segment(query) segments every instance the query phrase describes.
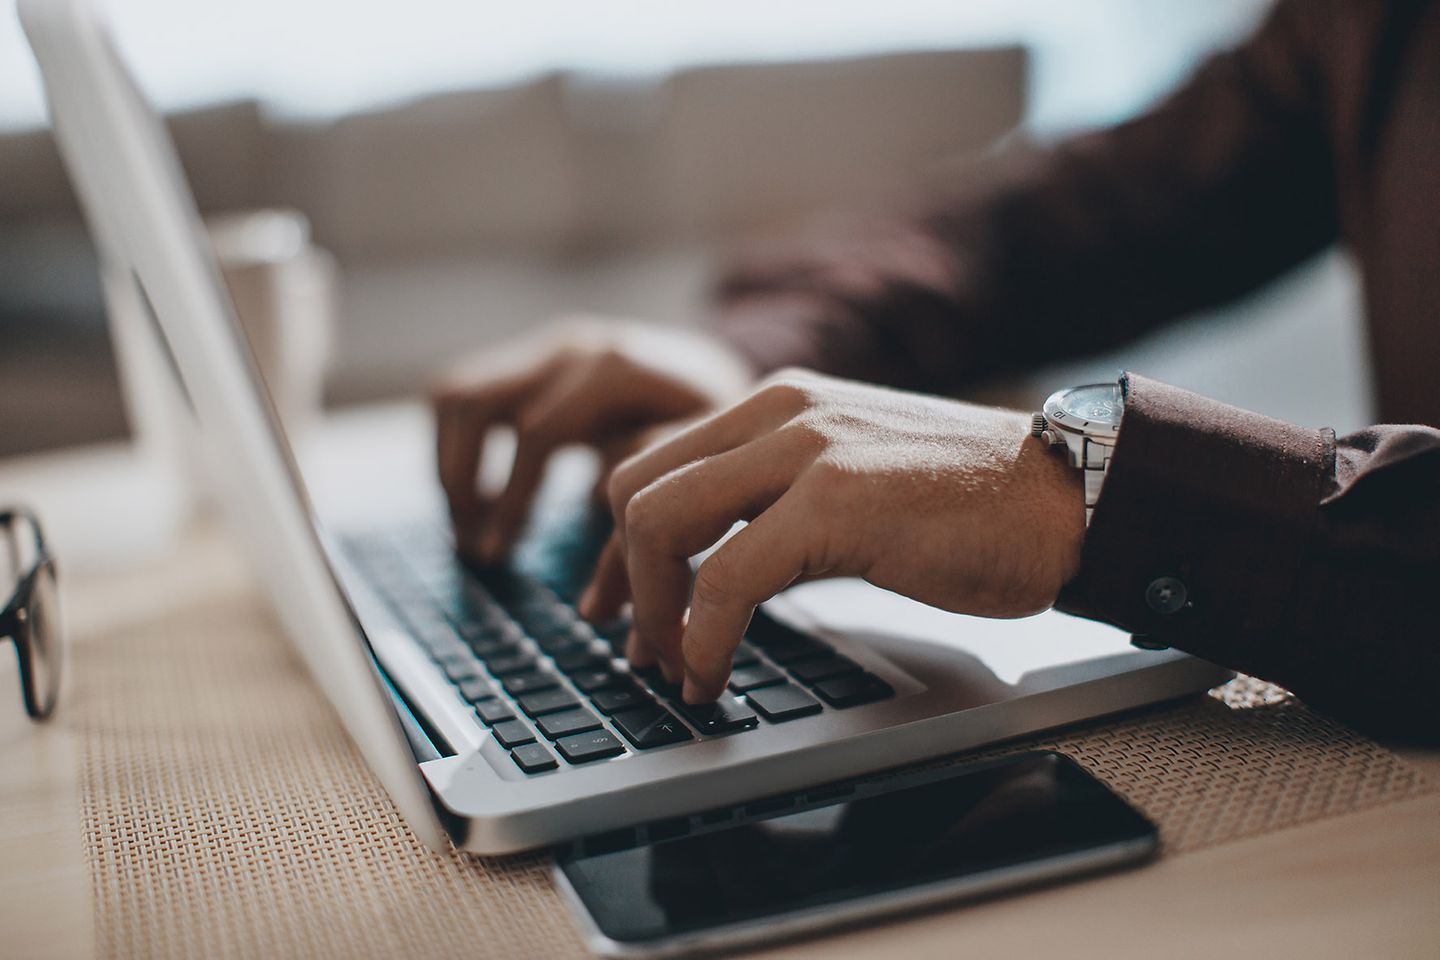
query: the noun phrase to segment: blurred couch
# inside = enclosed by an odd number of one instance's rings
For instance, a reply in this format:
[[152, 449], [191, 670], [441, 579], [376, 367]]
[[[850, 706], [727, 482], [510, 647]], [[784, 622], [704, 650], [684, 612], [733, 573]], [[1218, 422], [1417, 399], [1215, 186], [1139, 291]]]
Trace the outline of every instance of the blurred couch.
[[[310, 219], [316, 241], [336, 254], [341, 270], [341, 319], [328, 393], [333, 402], [346, 402], [414, 391], [443, 360], [560, 312], [588, 310], [691, 323], [702, 314], [704, 282], [717, 251], [753, 232], [767, 232], [824, 209], [881, 198], [952, 158], [990, 143], [1019, 122], [1025, 99], [1026, 57], [1020, 48], [901, 54], [839, 61], [726, 65], [691, 69], [651, 82], [555, 73], [512, 88], [445, 94], [317, 124], [273, 121], [255, 102], [230, 104], [170, 118], [171, 130], [203, 214], [276, 206], [299, 209]], [[94, 259], [50, 136], [33, 130], [0, 138], [0, 456], [117, 436], [126, 428], [109, 355]]]

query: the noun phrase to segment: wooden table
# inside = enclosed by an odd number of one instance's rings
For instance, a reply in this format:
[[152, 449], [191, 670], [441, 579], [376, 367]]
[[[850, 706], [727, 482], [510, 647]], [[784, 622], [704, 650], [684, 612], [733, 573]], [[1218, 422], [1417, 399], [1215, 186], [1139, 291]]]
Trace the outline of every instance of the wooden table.
[[[774, 951], [785, 956], [839, 958], [1012, 957], [1208, 957], [1227, 955], [1342, 957], [1440, 957], [1440, 792], [1411, 800], [1159, 861], [1142, 869], [833, 935]], [[64, 723], [31, 725], [20, 707], [15, 663], [8, 647], [0, 648], [0, 958], [84, 958], [94, 955], [92, 909], [77, 793], [78, 744]], [[197, 586], [207, 575], [202, 551], [192, 542], [181, 548], [196, 554], [70, 574], [64, 582], [67, 613], [74, 633], [99, 633], [115, 617], [154, 616], [176, 600], [145, 589], [148, 562], [184, 563]], [[1398, 749], [1430, 779], [1440, 778], [1440, 750]]]
[[[775, 955], [856, 958], [1062, 955], [1068, 957], [1210, 956], [1230, 951], [1288, 956], [1343, 957], [1434, 957], [1440, 954], [1440, 793], [1161, 861], [1143, 869], [845, 933], [784, 948]], [[0, 674], [0, 957], [92, 957], [91, 908], [76, 787], [77, 745], [63, 723], [31, 725], [20, 708], [15, 667], [8, 653]], [[143, 596], [141, 572], [85, 574], [68, 582], [67, 602], [73, 626], [82, 631], [120, 604], [134, 607], [166, 603], [165, 598]], [[1430, 777], [1440, 777], [1440, 750], [1401, 750]]]

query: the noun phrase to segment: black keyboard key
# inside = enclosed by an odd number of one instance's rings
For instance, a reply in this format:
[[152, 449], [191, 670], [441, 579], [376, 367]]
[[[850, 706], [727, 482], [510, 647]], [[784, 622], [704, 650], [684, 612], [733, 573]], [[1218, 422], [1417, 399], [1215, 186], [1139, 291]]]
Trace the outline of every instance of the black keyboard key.
[[558, 686], [558, 679], [554, 674], [543, 671], [531, 671], [531, 672], [509, 675], [502, 680], [502, 684], [508, 693], [517, 696], [523, 694], [552, 688]]
[[471, 645], [471, 649], [476, 656], [486, 661], [523, 654], [523, 647], [511, 640], [494, 639], [476, 642]]
[[486, 661], [486, 666], [492, 674], [499, 677], [532, 671], [536, 665], [535, 659], [527, 654], [520, 653], [510, 656], [496, 657]]
[[773, 668], [763, 664], [756, 663], [750, 666], [736, 669], [732, 673], [729, 683], [730, 689], [736, 693], [744, 693], [750, 690], [783, 682], [787, 679], [783, 674]]
[[796, 638], [806, 638], [807, 635], [771, 616], [764, 608], [759, 608], [755, 613], [746, 631], [746, 638], [761, 647], [767, 649], [772, 645]]
[[495, 656], [500, 656], [520, 651], [524, 635], [517, 627], [511, 629], [476, 629], [467, 631], [467, 641], [471, 650], [482, 659], [489, 659]]
[[622, 678], [622, 684], [597, 691], [590, 698], [594, 705], [607, 715], [635, 707], [655, 703], [649, 694], [641, 689], [627, 678]]
[[798, 687], [788, 683], [783, 685], [767, 687], [754, 690], [747, 694], [747, 702], [772, 722], [782, 722], [820, 712], [822, 708], [820, 702]]
[[811, 638], [796, 634], [765, 645], [763, 650], [774, 660], [784, 666], [809, 657], [830, 653], [830, 648], [824, 644]]
[[607, 665], [579, 672], [571, 673], [570, 678], [575, 687], [585, 693], [590, 694], [602, 689], [620, 684], [625, 681], [624, 677], [613, 670]]
[[444, 671], [449, 679], [454, 683], [459, 684], [467, 681], [480, 679], [484, 678], [484, 669], [478, 661], [472, 659], [467, 662], [452, 660], [443, 666]]
[[418, 634], [416, 638], [423, 648], [437, 661], [453, 657], [469, 660], [469, 650], [465, 644], [447, 630], [444, 635], [438, 635]]
[[624, 736], [638, 749], [647, 749], [693, 739], [692, 734], [676, 717], [658, 706], [647, 706], [615, 713], [610, 719]]
[[492, 726], [503, 721], [514, 719], [515, 715], [511, 705], [506, 701], [496, 698], [492, 698], [475, 704], [475, 710], [481, 721], [487, 725]]
[[680, 684], [667, 681], [658, 665], [641, 668], [633, 669], [632, 672], [643, 679], [657, 695], [669, 698], [680, 698], [682, 689]]
[[476, 657], [467, 646], [462, 645], [457, 649], [453, 649], [437, 654], [432, 654], [432, 658], [443, 667], [453, 664], [468, 664], [478, 662]]
[[443, 668], [453, 664], [467, 664], [475, 662], [475, 656], [469, 649], [462, 646], [459, 650], [451, 650], [438, 653], [432, 653], [432, 658]]
[[523, 744], [533, 742], [536, 738], [526, 725], [517, 720], [509, 720], [495, 724], [490, 730], [499, 744], [508, 749]]
[[461, 623], [466, 625], [475, 624], [485, 628], [494, 628], [511, 622], [509, 616], [495, 598], [483, 587], [468, 578], [459, 589], [463, 596], [463, 602], [467, 611], [466, 615], [460, 618]]
[[497, 640], [503, 642], [515, 642], [523, 637], [523, 632], [501, 607], [493, 603], [489, 606], [477, 609], [456, 620], [456, 628], [460, 634], [473, 643], [488, 640]]
[[548, 714], [538, 718], [536, 724], [542, 734], [551, 740], [600, 728], [600, 721], [594, 714], [582, 707]]
[[604, 730], [597, 730], [563, 738], [556, 742], [556, 749], [570, 764], [578, 764], [598, 760], [623, 754], [625, 750], [621, 742], [611, 732]]
[[747, 641], [742, 641], [738, 646], [732, 658], [732, 668], [737, 669], [751, 666], [757, 663], [759, 659], [755, 647]]
[[727, 733], [752, 728], [759, 724], [755, 712], [728, 694], [722, 694], [715, 702], [703, 704], [678, 704], [679, 708], [700, 733], [708, 735]]
[[557, 607], [557, 599], [554, 594], [538, 582], [527, 577], [518, 579], [515, 593], [505, 599], [505, 605], [517, 613], [525, 616], [542, 617], [548, 614]]
[[589, 646], [592, 639], [592, 631], [586, 625], [568, 621], [554, 624], [545, 629], [532, 629], [531, 633], [542, 650], [551, 655], [577, 645]]
[[512, 625], [507, 615], [490, 601], [488, 606], [482, 605], [472, 609], [467, 616], [459, 618], [456, 624], [457, 631], [471, 643], [482, 642], [494, 639], [504, 639], [501, 635], [507, 633]]
[[521, 695], [516, 698], [518, 704], [525, 713], [532, 717], [537, 717], [547, 713], [551, 713], [579, 705], [579, 701], [567, 691], [559, 688], [554, 688]]
[[588, 637], [575, 637], [568, 629], [560, 630], [550, 630], [538, 631], [530, 628], [528, 632], [542, 651], [551, 655], [577, 645], [588, 644]]
[[808, 685], [812, 685], [822, 680], [849, 674], [862, 672], [860, 666], [848, 658], [838, 655], [830, 655], [806, 659], [792, 665], [789, 669], [795, 677]]
[[552, 616], [535, 614], [516, 610], [514, 614], [526, 634], [533, 638], [541, 648], [549, 652], [575, 642], [576, 638], [572, 636], [570, 628], [572, 621], [568, 618], [562, 619]]
[[517, 747], [511, 754], [513, 760], [522, 771], [528, 774], [534, 774], [558, 768], [558, 763], [548, 749], [537, 742]]
[[593, 627], [598, 637], [610, 647], [614, 655], [618, 657], [623, 656], [630, 628], [630, 620], [622, 617], [604, 624]]
[[894, 691], [886, 682], [871, 674], [860, 673], [823, 680], [815, 685], [815, 692], [830, 705], [839, 708], [851, 707], [884, 699], [893, 695]]
[[460, 693], [468, 702], [475, 703], [493, 697], [495, 692], [490, 683], [483, 679], [476, 678], [467, 680], [458, 685]]
[[597, 656], [588, 644], [574, 644], [557, 652], [552, 652], [551, 655], [559, 669], [568, 673], [608, 666], [608, 658]]

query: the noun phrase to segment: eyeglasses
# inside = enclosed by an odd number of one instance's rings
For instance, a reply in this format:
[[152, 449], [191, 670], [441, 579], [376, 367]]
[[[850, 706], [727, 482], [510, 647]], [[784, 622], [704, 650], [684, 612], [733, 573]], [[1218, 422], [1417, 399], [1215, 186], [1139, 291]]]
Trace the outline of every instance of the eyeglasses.
[[0, 640], [11, 639], [16, 645], [24, 703], [27, 714], [34, 720], [44, 720], [52, 713], [58, 696], [62, 634], [54, 562], [46, 547], [38, 521], [27, 511], [15, 509], [0, 510], [0, 531], [6, 539], [10, 564], [19, 579], [14, 593], [0, 610]]

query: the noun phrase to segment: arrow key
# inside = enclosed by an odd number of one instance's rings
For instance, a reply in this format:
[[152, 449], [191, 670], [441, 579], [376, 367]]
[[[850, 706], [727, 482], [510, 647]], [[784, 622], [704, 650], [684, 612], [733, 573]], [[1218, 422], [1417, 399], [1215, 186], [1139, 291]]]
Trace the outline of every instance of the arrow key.
[[637, 749], [647, 749], [693, 739], [691, 733], [675, 716], [655, 705], [649, 705], [613, 714], [611, 719], [615, 726]]
[[739, 702], [731, 694], [722, 694], [715, 702], [702, 704], [679, 704], [687, 719], [704, 735], [714, 735], [755, 728], [758, 724], [758, 719], [754, 710]]

